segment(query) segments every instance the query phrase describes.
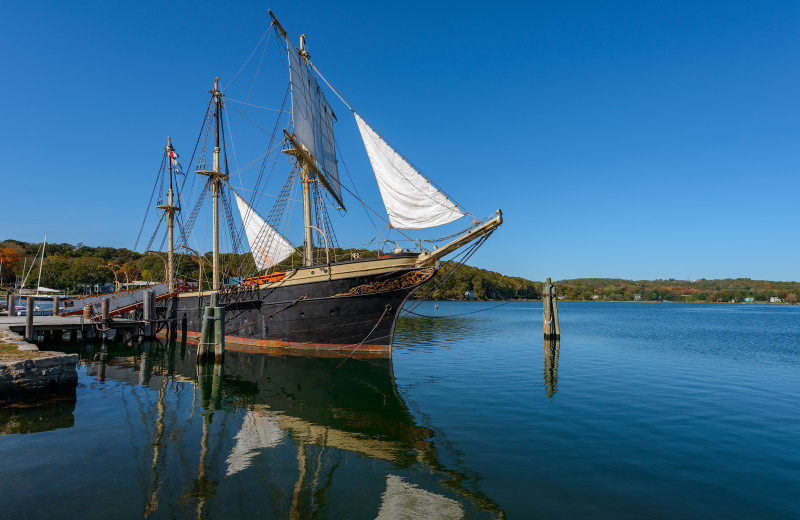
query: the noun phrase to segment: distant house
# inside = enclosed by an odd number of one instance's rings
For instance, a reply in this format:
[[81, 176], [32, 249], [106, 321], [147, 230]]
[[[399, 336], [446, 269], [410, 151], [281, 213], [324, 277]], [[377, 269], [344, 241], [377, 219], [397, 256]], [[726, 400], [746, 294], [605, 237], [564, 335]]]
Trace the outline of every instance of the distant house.
[[475, 294], [474, 291], [466, 291], [464, 294], [467, 299], [473, 299], [475, 298]]
[[781, 298], [774, 296], [772, 297], [770, 297], [770, 303], [783, 303], [785, 300]]
[[634, 294], [634, 301], [641, 301], [642, 299], [642, 295], [640, 294]]
[[598, 295], [592, 295], [591, 298], [593, 300], [597, 300], [601, 297]]
[[754, 297], [746, 297], [744, 300], [744, 302], [750, 303], [755, 301]]

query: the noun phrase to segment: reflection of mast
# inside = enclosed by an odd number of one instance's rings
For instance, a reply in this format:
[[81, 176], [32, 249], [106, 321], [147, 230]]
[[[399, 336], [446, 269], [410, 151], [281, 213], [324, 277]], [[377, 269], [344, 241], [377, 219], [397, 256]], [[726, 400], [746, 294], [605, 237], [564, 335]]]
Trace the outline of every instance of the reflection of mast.
[[216, 492], [217, 481], [209, 479], [207, 475], [207, 458], [209, 450], [209, 433], [214, 411], [220, 408], [221, 404], [222, 364], [216, 363], [212, 364], [197, 364], [198, 378], [198, 389], [200, 396], [200, 406], [205, 412], [203, 419], [203, 431], [201, 441], [201, 449], [198, 470], [198, 476], [194, 484], [193, 493], [198, 499], [196, 511], [198, 520], [203, 517], [203, 510], [206, 500], [211, 498]]
[[300, 518], [300, 512], [299, 508], [300, 496], [305, 478], [306, 472], [307, 446], [304, 442], [297, 442], [297, 451], [299, 474], [294, 487], [292, 503], [289, 515], [289, 520], [298, 520]]
[[555, 339], [544, 339], [544, 370], [545, 390], [547, 398], [552, 398], [557, 391], [558, 367], [558, 362], [560, 346], [559, 340]]
[[164, 403], [168, 381], [168, 377], [164, 374], [163, 379], [163, 383], [158, 396], [158, 413], [156, 433], [153, 445], [153, 459], [151, 468], [152, 478], [151, 490], [145, 512], [145, 516], [152, 514], [158, 507], [158, 472], [157, 467], [161, 457], [161, 452], [162, 442], [165, 430], [165, 422], [164, 417], [166, 408]]

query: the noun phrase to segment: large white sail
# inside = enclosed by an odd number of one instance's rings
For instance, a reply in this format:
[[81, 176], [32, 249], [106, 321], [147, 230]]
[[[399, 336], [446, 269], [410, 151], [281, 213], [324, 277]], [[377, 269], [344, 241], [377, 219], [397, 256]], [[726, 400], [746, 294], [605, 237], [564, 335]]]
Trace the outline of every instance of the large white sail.
[[375, 175], [392, 226], [396, 228], [409, 229], [419, 229], [443, 225], [458, 219], [466, 215], [451, 200], [437, 189], [369, 126], [358, 114], [354, 112], [357, 123]]
[[251, 207], [236, 193], [234, 192], [239, 210], [257, 269], [264, 270], [276, 264], [292, 255], [295, 249], [280, 233], [271, 226]]
[[296, 138], [316, 159], [320, 168], [324, 173], [332, 188], [341, 201], [341, 194], [335, 150], [335, 143], [333, 129], [333, 121], [335, 117], [333, 112], [306, 61], [300, 57], [299, 51], [295, 48], [287, 38], [291, 81], [293, 131]]

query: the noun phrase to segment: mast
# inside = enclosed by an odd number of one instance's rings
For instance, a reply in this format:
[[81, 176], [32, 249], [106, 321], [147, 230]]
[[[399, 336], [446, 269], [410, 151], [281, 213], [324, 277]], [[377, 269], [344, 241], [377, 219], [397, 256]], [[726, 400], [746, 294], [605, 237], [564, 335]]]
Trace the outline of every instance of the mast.
[[219, 89], [219, 78], [217, 77], [214, 82], [214, 89], [208, 92], [212, 94], [214, 101], [215, 139], [215, 147], [213, 153], [213, 162], [212, 171], [197, 171], [197, 174], [209, 176], [211, 182], [213, 207], [212, 212], [212, 226], [213, 230], [212, 247], [212, 266], [213, 270], [212, 281], [212, 290], [219, 290], [220, 286], [219, 255], [219, 199], [222, 182], [228, 180], [228, 175], [222, 173], [220, 169], [220, 109], [223, 95]]
[[295, 156], [300, 165], [303, 196], [304, 224], [304, 251], [303, 266], [311, 266], [313, 263], [313, 244], [311, 210], [312, 205], [310, 191], [310, 186], [312, 181], [311, 174], [311, 170], [318, 171], [312, 159], [307, 150], [302, 147], [284, 128], [284, 132], [290, 142], [295, 147], [283, 151], [285, 154]]
[[168, 290], [171, 294], [175, 289], [174, 256], [174, 222], [175, 212], [181, 209], [174, 204], [173, 181], [173, 174], [172, 153], [174, 150], [171, 143], [171, 137], [167, 137], [167, 147], [166, 145], [169, 178], [168, 201], [167, 206], [157, 206], [167, 212], [168, 238], [167, 275]]
[[42, 268], [46, 245], [47, 234], [44, 234], [44, 240], [42, 246], [42, 251], [39, 270], [38, 277], [36, 295], [39, 295], [40, 291], [41, 281]]

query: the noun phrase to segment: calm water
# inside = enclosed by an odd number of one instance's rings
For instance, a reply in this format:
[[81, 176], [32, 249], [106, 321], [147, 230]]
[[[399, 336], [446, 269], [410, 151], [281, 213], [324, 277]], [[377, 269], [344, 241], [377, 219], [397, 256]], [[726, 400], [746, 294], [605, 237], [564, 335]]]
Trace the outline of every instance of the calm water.
[[306, 518], [800, 518], [800, 307], [748, 305], [559, 303], [563, 338], [558, 351], [542, 342], [541, 302], [513, 303], [482, 313], [454, 316], [494, 305], [478, 302], [425, 303], [415, 311], [438, 318], [408, 317], [398, 325], [393, 360], [335, 359], [228, 352], [223, 370], [195, 367], [193, 346], [152, 343], [133, 347], [119, 344], [75, 346], [82, 356], [77, 392], [36, 407], [0, 407], [0, 501], [6, 518]]

